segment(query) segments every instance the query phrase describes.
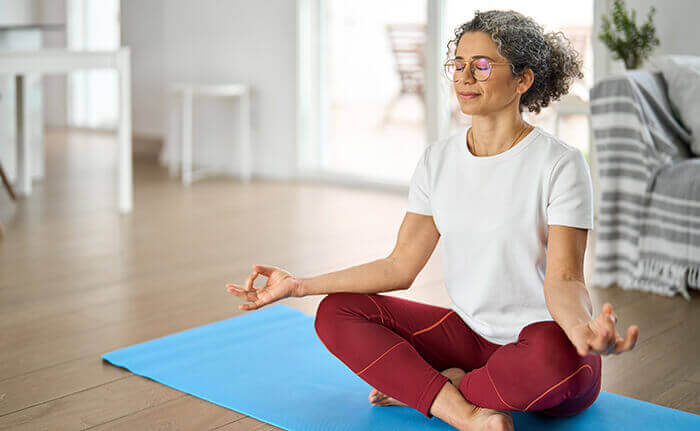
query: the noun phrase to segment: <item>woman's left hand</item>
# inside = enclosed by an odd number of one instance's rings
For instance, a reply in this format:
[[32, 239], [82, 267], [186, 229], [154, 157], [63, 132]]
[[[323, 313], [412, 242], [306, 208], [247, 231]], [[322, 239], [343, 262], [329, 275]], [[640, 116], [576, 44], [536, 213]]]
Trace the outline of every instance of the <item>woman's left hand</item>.
[[603, 306], [601, 314], [595, 318], [586, 323], [574, 326], [570, 331], [569, 338], [581, 356], [592, 354], [607, 355], [611, 353], [618, 354], [632, 349], [636, 342], [639, 332], [639, 328], [635, 325], [629, 326], [626, 336], [624, 340], [618, 335], [615, 329], [615, 325], [617, 322], [617, 317], [613, 311], [611, 304], [606, 302]]

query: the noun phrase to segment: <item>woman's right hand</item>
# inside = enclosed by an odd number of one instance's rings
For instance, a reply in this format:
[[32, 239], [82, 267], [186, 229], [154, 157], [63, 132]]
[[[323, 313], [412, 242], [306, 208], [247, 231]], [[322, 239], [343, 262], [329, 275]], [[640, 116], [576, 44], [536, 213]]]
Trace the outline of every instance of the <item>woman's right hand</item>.
[[[249, 304], [242, 304], [237, 308], [245, 310], [254, 310], [272, 302], [292, 296], [296, 297], [301, 296], [299, 290], [300, 280], [294, 277], [288, 272], [278, 267], [262, 265], [253, 265], [254, 272], [249, 275], [246, 279], [244, 287], [234, 284], [226, 284], [227, 290], [231, 293], [250, 302]], [[257, 290], [253, 285], [254, 281], [258, 274], [262, 274], [268, 278], [265, 285]]]

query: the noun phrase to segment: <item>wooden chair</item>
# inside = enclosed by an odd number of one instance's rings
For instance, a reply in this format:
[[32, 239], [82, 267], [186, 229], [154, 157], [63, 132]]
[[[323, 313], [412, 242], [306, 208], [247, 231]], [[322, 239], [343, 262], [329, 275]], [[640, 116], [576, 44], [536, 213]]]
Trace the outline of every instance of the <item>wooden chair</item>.
[[[14, 192], [13, 188], [6, 176], [1, 163], [0, 164], [0, 176], [4, 185], [8, 192], [12, 200], [14, 201], [16, 200], [16, 196]], [[3, 235], [3, 228], [1, 222], [0, 224], [0, 237], [4, 236]]]
[[395, 62], [395, 69], [400, 78], [400, 91], [386, 106], [383, 118], [380, 124], [380, 128], [384, 127], [388, 121], [392, 110], [400, 98], [405, 95], [414, 94], [418, 95], [425, 107], [426, 105], [423, 86], [424, 82], [424, 47], [428, 25], [416, 23], [403, 23], [401, 24], [387, 24], [386, 28]]

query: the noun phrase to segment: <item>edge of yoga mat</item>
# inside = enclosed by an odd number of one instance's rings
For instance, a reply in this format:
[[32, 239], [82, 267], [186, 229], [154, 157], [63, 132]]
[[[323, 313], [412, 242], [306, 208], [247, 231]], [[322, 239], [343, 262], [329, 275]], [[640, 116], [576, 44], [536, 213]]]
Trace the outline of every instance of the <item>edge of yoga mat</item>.
[[[691, 430], [700, 429], [700, 416], [687, 412], [612, 393], [601, 391], [594, 403], [578, 415], [566, 418], [556, 418], [532, 412], [512, 412], [517, 430], [585, 430], [594, 427], [598, 430], [650, 429], [657, 430]], [[291, 319], [298, 327], [307, 326], [303, 331], [311, 330], [315, 339], [320, 343], [313, 328], [314, 318], [284, 304], [280, 303], [266, 306], [254, 311], [180, 331], [111, 351], [102, 355], [102, 359], [114, 365], [180, 391], [286, 430], [290, 423], [281, 423], [250, 408], [225, 404], [212, 398], [205, 393], [174, 383], [167, 376], [159, 377], [144, 371], [130, 359], [140, 352], [146, 352], [156, 343], [187, 336], [195, 336], [198, 332], [214, 333], [232, 325], [255, 330], [283, 318]], [[366, 388], [372, 388], [349, 370], [323, 346], [320, 347], [328, 356], [328, 361], [333, 361], [358, 381], [352, 390], [362, 390], [358, 397], [365, 402], [363, 414], [375, 417], [378, 430], [382, 426], [397, 425], [398, 419], [412, 421], [410, 429], [453, 429], [450, 425], [435, 417], [429, 420], [414, 409], [372, 406], [366, 398]], [[312, 420], [308, 420], [309, 427], [296, 429], [331, 429], [327, 426], [322, 428]], [[357, 428], [343, 428], [339, 426], [333, 429], [361, 429]], [[245, 334], [242, 338], [249, 337], [256, 334]], [[328, 401], [319, 400], [319, 406]], [[298, 421], [294, 424], [301, 426]]]
[[244, 408], [230, 406], [213, 399], [208, 395], [169, 382], [167, 378], [161, 378], [150, 375], [131, 365], [125, 355], [136, 349], [146, 347], [152, 343], [196, 332], [202, 331], [206, 329], [224, 325], [231, 322], [235, 319], [235, 323], [242, 325], [246, 324], [255, 325], [257, 320], [261, 320], [273, 318], [278, 319], [286, 314], [293, 317], [299, 317], [303, 316], [312, 319], [312, 317], [285, 305], [277, 303], [263, 308], [210, 323], [200, 325], [184, 330], [176, 332], [107, 352], [101, 356], [102, 359], [114, 365], [125, 369], [131, 372], [177, 390], [258, 420], [271, 425], [284, 429], [288, 424], [278, 422], [255, 411]]

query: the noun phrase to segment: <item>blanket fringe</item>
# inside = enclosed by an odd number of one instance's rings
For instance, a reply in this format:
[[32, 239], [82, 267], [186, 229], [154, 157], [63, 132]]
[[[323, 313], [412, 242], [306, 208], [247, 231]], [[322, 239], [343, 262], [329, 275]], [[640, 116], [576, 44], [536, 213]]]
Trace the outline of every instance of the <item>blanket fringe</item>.
[[700, 267], [692, 267], [689, 269], [688, 276], [688, 285], [697, 289], [700, 289]]
[[668, 291], [672, 295], [678, 292], [688, 301], [692, 300], [688, 291], [689, 286], [700, 289], [700, 267], [691, 267], [657, 260], [648, 258], [639, 259], [634, 279], [632, 281], [632, 285], [647, 290], [658, 291], [662, 289]]

